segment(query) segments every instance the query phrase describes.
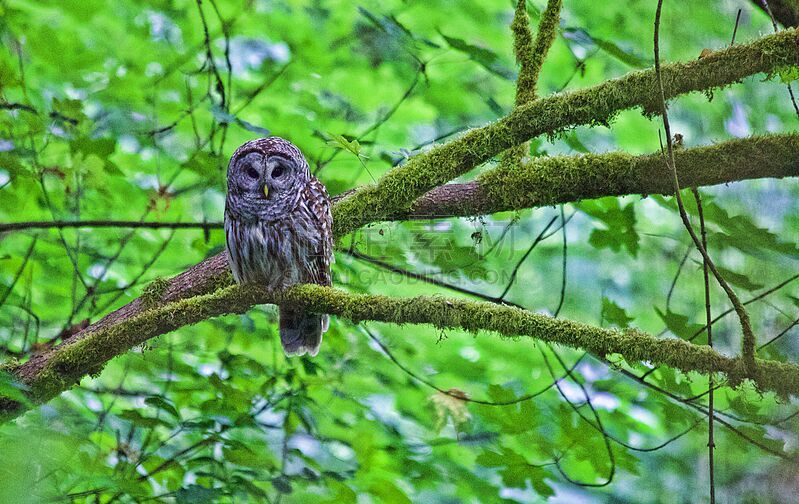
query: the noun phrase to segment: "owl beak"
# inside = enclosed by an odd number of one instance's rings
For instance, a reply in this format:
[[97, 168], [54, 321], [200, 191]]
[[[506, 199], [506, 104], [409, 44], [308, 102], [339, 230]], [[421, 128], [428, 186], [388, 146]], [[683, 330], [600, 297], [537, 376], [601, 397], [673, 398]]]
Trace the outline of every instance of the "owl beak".
[[268, 198], [269, 190], [268, 186], [265, 183], [263, 187], [263, 192], [264, 198]]

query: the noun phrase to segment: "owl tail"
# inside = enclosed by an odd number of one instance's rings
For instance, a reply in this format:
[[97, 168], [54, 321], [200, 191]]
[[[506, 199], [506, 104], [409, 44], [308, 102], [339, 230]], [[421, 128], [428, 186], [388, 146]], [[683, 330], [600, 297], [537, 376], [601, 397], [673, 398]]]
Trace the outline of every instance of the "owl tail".
[[322, 341], [322, 335], [328, 328], [328, 316], [311, 313], [299, 309], [281, 306], [279, 312], [279, 329], [281, 341], [286, 356], [299, 356], [307, 354], [312, 357], [317, 355]]

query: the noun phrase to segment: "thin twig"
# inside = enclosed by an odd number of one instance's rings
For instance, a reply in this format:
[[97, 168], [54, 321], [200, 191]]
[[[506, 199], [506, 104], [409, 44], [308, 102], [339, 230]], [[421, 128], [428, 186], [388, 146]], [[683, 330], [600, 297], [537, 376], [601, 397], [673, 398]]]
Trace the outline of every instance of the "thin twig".
[[[791, 283], [799, 279], [799, 273], [798, 273], [753, 297], [743, 302], [744, 305], [748, 305], [761, 300], [786, 286]], [[707, 324], [695, 331], [687, 341], [692, 342], [710, 327], [728, 315], [735, 312], [733, 307], [722, 312], [713, 319], [709, 325]], [[644, 373], [641, 377], [644, 379], [659, 369], [659, 367], [654, 367]], [[759, 349], [771, 342], [767, 342], [767, 343], [760, 345]]]
[[655, 67], [656, 76], [660, 93], [661, 109], [667, 145], [668, 156], [665, 160], [667, 167], [671, 169], [675, 194], [681, 219], [695, 245], [702, 255], [717, 281], [725, 292], [733, 305], [739, 318], [743, 333], [742, 350], [742, 357], [748, 372], [752, 372], [755, 366], [756, 342], [747, 311], [736, 294], [720, 273], [696, 234], [688, 217], [680, 192], [680, 186], [676, 166], [673, 145], [660, 64], [659, 45], [659, 39], [660, 19], [663, 0], [658, 0], [654, 28], [654, 45]]
[[[449, 390], [440, 388], [431, 381], [419, 375], [400, 362], [380, 339], [375, 336], [367, 327], [361, 324], [361, 327], [371, 340], [375, 342], [391, 361], [405, 373], [416, 381], [425, 385], [433, 389], [442, 394], [452, 397], [461, 401], [489, 406], [507, 406], [517, 404], [534, 398], [546, 392], [556, 385], [557, 380], [565, 378], [566, 375], [560, 378], [556, 378], [548, 385], [535, 392], [523, 395], [513, 399], [505, 401], [491, 401], [483, 399], [474, 399], [469, 397], [462, 393], [456, 393]], [[581, 356], [566, 372], [572, 372], [582, 359]]]
[[[605, 358], [604, 360], [607, 364], [616, 369], [624, 375], [633, 380], [649, 388], [658, 392], [675, 401], [690, 407], [705, 415], [709, 414], [706, 409], [700, 405], [693, 402], [686, 401], [681, 397], [665, 389], [647, 381], [639, 376], [625, 369], [620, 369]], [[720, 418], [716, 417], [715, 422], [723, 426], [747, 442], [757, 447], [765, 452], [778, 457], [786, 461], [796, 464], [796, 459], [782, 452], [776, 450], [754, 439], [728, 422]]]
[[221, 101], [221, 106], [223, 110], [227, 111], [227, 100], [225, 87], [218, 69], [214, 60], [212, 49], [209, 29], [202, 6], [202, 0], [196, 0], [199, 14], [203, 29], [205, 51], [206, 55], [206, 62], [209, 66], [216, 82], [215, 89], [220, 95]]
[[[715, 504], [715, 483], [714, 460], [715, 439], [714, 438], [714, 392], [715, 388], [713, 373], [708, 373], [708, 445], [709, 485], [709, 496], [711, 504]], [[705, 300], [706, 323], [708, 327], [707, 334], [708, 346], [713, 348], [712, 333], [712, 327], [711, 323], [712, 319], [710, 295], [708, 263], [703, 259], [704, 302]], [[707, 249], [707, 236], [702, 204], [699, 192], [696, 188], [692, 188], [692, 192], [696, 202], [698, 214], [700, 222], [700, 230], [703, 248]]]
[[[497, 298], [480, 292], [464, 288], [424, 274], [402, 268], [376, 258], [353, 249], [349, 249], [343, 252], [349, 256], [378, 268], [401, 275], [407, 278], [417, 280], [451, 290], [457, 292], [475, 297], [482, 300], [494, 302]], [[503, 302], [503, 304], [522, 308], [520, 305], [510, 302]]]
[[758, 351], [759, 350], [773, 343], [781, 338], [799, 323], [799, 318], [795, 318], [793, 322], [778, 334], [766, 342], [758, 346]]
[[553, 317], [557, 318], [564, 304], [565, 300], [567, 281], [567, 250], [568, 252], [566, 229], [567, 220], [565, 217], [563, 204], [560, 207], [562, 239], [562, 267], [561, 286], [558, 304], [553, 313]]
[[[558, 460], [556, 458], [556, 467], [564, 478], [571, 483], [583, 487], [603, 487], [609, 485], [612, 481], [614, 477], [616, 469], [616, 464], [614, 452], [610, 443], [611, 439], [604, 427], [587, 391], [580, 381], [572, 376], [574, 382], [581, 390], [588, 406], [591, 410], [597, 424], [595, 424], [586, 418], [572, 402], [561, 388], [559, 380], [555, 379], [555, 385], [560, 395], [569, 405], [582, 420], [595, 429], [602, 435], [603, 440], [611, 465], [608, 476], [605, 477], [605, 481], [600, 483], [589, 483], [579, 482], [569, 477], [563, 470]], [[545, 364], [551, 376], [555, 378], [554, 371], [545, 353], [541, 349], [541, 354]], [[565, 364], [557, 353], [550, 346], [550, 350], [557, 359], [562, 367], [566, 370]], [[567, 369], [567, 374], [572, 375], [570, 374]]]
[[79, 221], [57, 220], [51, 221], [32, 221], [5, 223], [0, 223], [0, 233], [33, 229], [55, 229], [78, 228], [136, 228], [159, 229], [165, 228], [170, 229], [201, 229], [205, 230], [218, 229], [222, 229], [224, 223], [220, 222], [152, 222], [136, 221], [114, 220], [83, 220]]
[[670, 305], [671, 299], [677, 283], [683, 268], [690, 254], [692, 248], [690, 245], [686, 250], [678, 266], [678, 268], [673, 278], [667, 295], [666, 302], [666, 309], [668, 312]]
[[19, 268], [15, 274], [10, 284], [7, 289], [0, 298], [0, 306], [2, 306], [8, 298], [13, 290], [17, 282], [23, 273], [34, 250], [37, 240], [35, 236], [24, 255], [23, 260]]
[[734, 29], [731, 40], [730, 45], [730, 47], [734, 45], [737, 32], [739, 24], [742, 11], [742, 9], [738, 9]]
[[520, 268], [530, 254], [541, 241], [545, 240], [545, 235], [548, 230], [557, 219], [557, 215], [551, 219], [534, 240], [528, 249], [519, 260], [512, 271], [510, 278], [502, 293], [496, 298], [498, 301], [502, 301], [509, 291], [515, 282]]

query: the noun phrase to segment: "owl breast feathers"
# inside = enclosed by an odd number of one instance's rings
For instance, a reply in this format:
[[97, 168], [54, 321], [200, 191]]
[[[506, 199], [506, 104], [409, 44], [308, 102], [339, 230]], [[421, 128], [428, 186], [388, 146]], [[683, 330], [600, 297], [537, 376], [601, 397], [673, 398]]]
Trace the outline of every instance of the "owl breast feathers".
[[[308, 165], [298, 148], [282, 138], [270, 137], [247, 142], [236, 150], [230, 161], [227, 174], [228, 186], [225, 214], [226, 245], [229, 263], [235, 279], [238, 283], [256, 283], [272, 290], [281, 290], [298, 283], [313, 283], [326, 286], [331, 286], [330, 264], [332, 259], [332, 221], [329, 198], [324, 185], [311, 175]], [[287, 355], [317, 354], [323, 334], [328, 325], [327, 316], [310, 313], [296, 307], [282, 305], [280, 309], [280, 332], [281, 342]]]

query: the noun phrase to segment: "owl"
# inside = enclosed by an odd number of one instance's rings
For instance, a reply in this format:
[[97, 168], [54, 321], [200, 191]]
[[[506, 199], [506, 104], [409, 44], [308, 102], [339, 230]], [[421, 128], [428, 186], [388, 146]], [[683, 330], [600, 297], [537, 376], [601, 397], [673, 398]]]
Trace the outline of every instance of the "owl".
[[[300, 150], [290, 142], [278, 137], [269, 137], [250, 141], [239, 147], [230, 159], [227, 172], [227, 191], [224, 221], [228, 261], [236, 282], [259, 284], [271, 290], [282, 290], [292, 285], [303, 283], [310, 283], [331, 286], [330, 264], [332, 259], [332, 221], [330, 200], [324, 185], [310, 173], [309, 167]], [[328, 316], [308, 312], [300, 308], [283, 305], [279, 309], [279, 332], [282, 345], [286, 355], [317, 355], [323, 335], [328, 327]]]

